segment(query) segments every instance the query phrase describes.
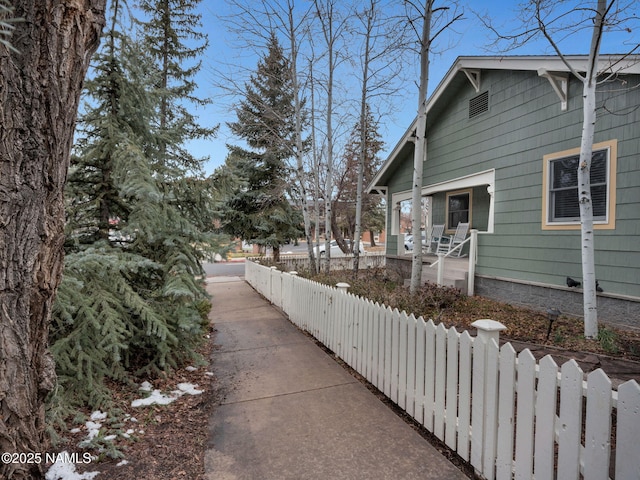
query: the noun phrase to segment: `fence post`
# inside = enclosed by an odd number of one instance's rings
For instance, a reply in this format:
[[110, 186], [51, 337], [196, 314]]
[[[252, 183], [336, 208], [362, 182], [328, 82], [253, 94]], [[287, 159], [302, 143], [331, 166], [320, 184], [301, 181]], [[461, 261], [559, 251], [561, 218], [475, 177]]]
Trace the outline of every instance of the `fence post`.
[[292, 276], [290, 272], [283, 271], [281, 275], [281, 309], [289, 316], [290, 320], [292, 316], [290, 306], [291, 302], [292, 280], [291, 278]]
[[347, 294], [348, 288], [351, 286], [347, 283], [343, 282], [340, 282], [336, 284], [337, 289], [342, 292]]
[[508, 328], [501, 323], [494, 320], [488, 319], [480, 319], [472, 323], [471, 326], [476, 328], [478, 333], [477, 336], [484, 344], [488, 344], [491, 339], [495, 340], [496, 344], [499, 345], [499, 336], [500, 332]]
[[473, 399], [472, 403], [471, 452], [470, 461], [477, 473], [486, 478], [493, 478], [493, 476], [487, 476], [487, 472], [491, 472], [495, 466], [497, 425], [498, 372], [497, 347], [491, 347], [492, 339], [499, 345], [499, 332], [506, 329], [502, 323], [490, 319], [481, 319], [470, 324], [477, 329], [477, 336], [473, 346], [473, 378], [472, 385]]

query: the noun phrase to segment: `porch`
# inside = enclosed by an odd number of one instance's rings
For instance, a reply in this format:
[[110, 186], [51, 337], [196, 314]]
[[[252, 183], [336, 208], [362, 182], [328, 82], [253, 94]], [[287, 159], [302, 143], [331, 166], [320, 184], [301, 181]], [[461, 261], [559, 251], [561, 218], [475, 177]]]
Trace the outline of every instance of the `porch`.
[[[443, 261], [443, 273], [441, 285], [445, 286], [454, 287], [462, 291], [462, 293], [467, 294], [468, 286], [469, 258], [447, 257]], [[423, 264], [422, 273], [422, 283], [430, 282], [438, 284], [438, 266], [437, 261], [439, 257], [434, 254], [427, 254], [422, 256], [428, 262], [428, 266]]]
[[[477, 246], [477, 230], [471, 230], [471, 236], [459, 247], [470, 253], [458, 258], [455, 251], [450, 252], [455, 255], [423, 253], [422, 258], [422, 284], [429, 282], [439, 285], [457, 288], [467, 295], [474, 295], [474, 287], [475, 265]], [[405, 286], [410, 282], [412, 265], [412, 251], [397, 255], [387, 255], [386, 262], [387, 269], [394, 272], [405, 280]]]

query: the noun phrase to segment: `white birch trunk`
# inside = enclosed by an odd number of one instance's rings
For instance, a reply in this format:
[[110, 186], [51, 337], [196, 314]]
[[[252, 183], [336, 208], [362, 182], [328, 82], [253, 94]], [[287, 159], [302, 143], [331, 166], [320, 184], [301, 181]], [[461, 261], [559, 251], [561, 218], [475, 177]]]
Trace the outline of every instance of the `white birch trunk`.
[[303, 156], [302, 121], [303, 116], [300, 97], [300, 86], [298, 80], [297, 62], [298, 54], [298, 46], [293, 14], [293, 5], [289, 4], [288, 15], [288, 32], [291, 51], [290, 68], [294, 98], [295, 134], [295, 150], [297, 176], [300, 187], [301, 200], [302, 206], [305, 235], [308, 251], [310, 271], [312, 274], [316, 274], [316, 267], [313, 246], [313, 239], [311, 235], [310, 200], [308, 193], [304, 169]]
[[358, 171], [356, 197], [355, 226], [354, 237], [352, 247], [354, 258], [353, 266], [354, 274], [357, 275], [359, 268], [359, 248], [361, 236], [362, 208], [364, 166], [366, 157], [367, 149], [366, 141], [367, 137], [366, 126], [367, 104], [367, 94], [369, 74], [369, 70], [370, 48], [373, 18], [375, 14], [375, 7], [374, 2], [370, 2], [370, 10], [366, 13], [367, 17], [365, 41], [365, 45], [361, 91], [360, 120], [360, 148], [358, 162]]
[[352, 247], [354, 258], [353, 269], [356, 276], [359, 269], [359, 248], [361, 236], [362, 208], [363, 187], [364, 165], [366, 153], [366, 134], [365, 129], [366, 119], [366, 79], [362, 87], [362, 98], [360, 126], [360, 150], [358, 162], [358, 171], [356, 196], [355, 229]]
[[[308, 66], [309, 70], [310, 98], [310, 109], [312, 161], [312, 174], [314, 193], [314, 199], [313, 203], [314, 207], [315, 233], [314, 244], [319, 250], [320, 240], [320, 225], [321, 221], [320, 210], [320, 193], [321, 189], [320, 184], [320, 160], [317, 145], [315, 120], [316, 116], [315, 99], [315, 81], [314, 76], [313, 61], [310, 61]], [[315, 259], [317, 272], [321, 271], [321, 257], [319, 253]]]
[[586, 338], [594, 338], [598, 335], [597, 312], [596, 279], [595, 272], [595, 256], [593, 210], [590, 185], [590, 174], [595, 122], [596, 118], [595, 105], [595, 85], [589, 86], [585, 81], [583, 98], [584, 104], [584, 115], [581, 148], [578, 170], [578, 190], [581, 224], [581, 242], [584, 320], [584, 334]]
[[327, 96], [326, 125], [327, 153], [327, 166], [325, 186], [325, 251], [324, 256], [325, 266], [325, 270], [328, 274], [330, 270], [330, 243], [332, 235], [331, 221], [332, 211], [333, 167], [333, 87], [335, 64], [336, 60], [335, 56], [334, 45], [336, 38], [334, 30], [333, 3], [329, 1], [326, 5], [326, 11], [322, 11], [320, 3], [316, 0], [315, 5], [317, 15], [321, 23], [322, 31], [327, 46], [328, 68], [328, 77], [326, 86]]
[[421, 193], [423, 177], [423, 163], [426, 158], [427, 93], [429, 74], [430, 32], [432, 14], [433, 0], [426, 0], [425, 5], [421, 43], [420, 62], [420, 80], [418, 102], [418, 115], [416, 125], [414, 156], [414, 165], [412, 189], [412, 232], [414, 240], [414, 246], [412, 254], [412, 264], [410, 288], [411, 293], [415, 293], [420, 286], [422, 273], [421, 222], [422, 218], [421, 203]]
[[[331, 221], [332, 211], [333, 164], [333, 139], [332, 120], [333, 82], [333, 69], [331, 65], [329, 68], [329, 78], [327, 88], [327, 113], [326, 117], [327, 131], [327, 166], [325, 188], [325, 252], [324, 256], [325, 262], [325, 271], [329, 274], [330, 268], [330, 243], [332, 235]], [[332, 55], [331, 47], [328, 54]]]
[[577, 174], [578, 184], [578, 195], [581, 223], [581, 246], [583, 289], [584, 333], [586, 338], [596, 338], [598, 334], [595, 258], [593, 207], [591, 195], [590, 178], [592, 155], [596, 118], [596, 87], [600, 41], [604, 24], [604, 17], [606, 10], [606, 0], [598, 0], [597, 8], [589, 56], [589, 63], [583, 85], [583, 122], [580, 157]]

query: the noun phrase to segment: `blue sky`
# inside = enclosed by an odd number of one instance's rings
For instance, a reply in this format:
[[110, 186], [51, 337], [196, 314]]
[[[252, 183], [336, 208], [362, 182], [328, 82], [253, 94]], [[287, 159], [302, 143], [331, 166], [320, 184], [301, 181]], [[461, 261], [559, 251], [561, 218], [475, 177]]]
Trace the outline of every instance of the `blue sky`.
[[[215, 85], [219, 82], [216, 72], [222, 70], [232, 75], [236, 73], [231, 65], [241, 64], [245, 69], [254, 70], [258, 60], [254, 53], [232, 48], [236, 40], [218, 16], [228, 14], [228, 8], [223, 0], [214, 0], [215, 6], [205, 0], [201, 6], [202, 20], [209, 37], [210, 45], [197, 81], [199, 86], [198, 93], [200, 97], [213, 99], [213, 104], [196, 111], [201, 123], [208, 126], [220, 124], [220, 131], [215, 139], [192, 142], [187, 146], [195, 156], [210, 156], [206, 169], [207, 175], [224, 162], [227, 152], [226, 143], [239, 144], [226, 127], [225, 122], [236, 120], [231, 108], [233, 99], [223, 95], [222, 90]], [[464, 6], [464, 20], [456, 23], [451, 38], [454, 45], [431, 57], [429, 91], [433, 91], [458, 56], [500, 54], [494, 49], [490, 49], [491, 39], [489, 33], [475, 16], [474, 11], [488, 14], [496, 26], [505, 31], [518, 25], [518, 7], [522, 2], [503, 0], [488, 2], [481, 0], [468, 0]], [[416, 115], [417, 87], [396, 102], [397, 111], [392, 115], [385, 115], [380, 122], [380, 128], [385, 144], [385, 151], [380, 155], [384, 160]], [[568, 54], [588, 54], [589, 34], [565, 39], [562, 50]], [[509, 53], [513, 55], [536, 55], [553, 54], [546, 41], [538, 41]], [[601, 53], [620, 53], [626, 50], [623, 45], [624, 37], [611, 35], [605, 36]], [[441, 44], [449, 44], [448, 38], [442, 38]]]

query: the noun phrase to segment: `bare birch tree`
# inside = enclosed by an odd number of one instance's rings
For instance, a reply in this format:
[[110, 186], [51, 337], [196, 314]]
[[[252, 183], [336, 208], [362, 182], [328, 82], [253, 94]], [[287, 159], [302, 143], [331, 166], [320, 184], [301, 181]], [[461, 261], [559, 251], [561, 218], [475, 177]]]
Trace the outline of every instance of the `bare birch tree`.
[[341, 15], [336, 0], [314, 0], [315, 15], [320, 27], [321, 36], [324, 43], [327, 68], [327, 76], [324, 86], [326, 93], [326, 109], [325, 114], [326, 128], [325, 132], [326, 140], [325, 203], [325, 255], [325, 269], [328, 273], [330, 267], [330, 246], [332, 230], [331, 220], [334, 159], [334, 109], [335, 73], [341, 60], [338, 42], [345, 32], [347, 24], [347, 16]]
[[[583, 109], [583, 119], [577, 175], [578, 185], [578, 202], [580, 211], [584, 330], [585, 338], [597, 338], [598, 332], [594, 221], [590, 177], [597, 112], [596, 93], [599, 80], [608, 81], [622, 66], [625, 56], [638, 50], [640, 45], [636, 40], [632, 40], [624, 47], [626, 51], [612, 63], [600, 63], [600, 49], [606, 32], [621, 31], [633, 32], [631, 21], [637, 26], [638, 16], [638, 2], [621, 2], [617, 0], [597, 0], [587, 3], [582, 1], [568, 2], [558, 2], [547, 0], [531, 0], [522, 13], [524, 29], [513, 35], [499, 34], [486, 18], [485, 22], [498, 36], [499, 40], [509, 41], [509, 49], [517, 48], [541, 35], [563, 62], [571, 73], [582, 85]], [[584, 31], [590, 36], [588, 58], [586, 69], [580, 69], [562, 52], [562, 41], [568, 37]]]
[[[417, 247], [421, 245], [419, 240], [422, 221], [421, 203], [423, 175], [423, 163], [426, 159], [427, 153], [427, 99], [429, 76], [429, 59], [433, 43], [437, 37], [455, 22], [462, 18], [462, 13], [458, 13], [456, 8], [451, 9], [449, 6], [435, 7], [435, 0], [425, 0], [424, 8], [420, 11], [417, 6], [407, 1], [414, 9], [420, 12], [418, 19], [422, 23], [419, 37], [420, 75], [418, 97], [418, 111], [414, 141], [414, 162], [412, 188], [412, 233], [415, 239], [412, 254], [412, 265], [410, 287], [411, 293], [415, 293], [420, 286], [422, 273], [422, 249]], [[415, 26], [415, 20], [409, 14], [410, 23]]]
[[304, 30], [308, 11], [304, 14], [300, 22], [296, 21], [294, 13], [294, 5], [292, 0], [287, 0], [287, 35], [290, 46], [290, 61], [293, 92], [295, 96], [294, 100], [295, 114], [295, 153], [296, 165], [295, 169], [300, 191], [301, 202], [303, 210], [303, 217], [308, 253], [310, 270], [311, 274], [316, 274], [316, 264], [314, 256], [313, 241], [311, 229], [311, 201], [304, 166], [304, 160], [305, 150], [303, 136], [303, 128], [306, 122], [306, 117], [303, 110], [302, 90], [298, 68], [300, 57], [300, 46], [301, 30]]
[[357, 170], [356, 202], [355, 213], [355, 229], [353, 241], [353, 252], [354, 256], [353, 269], [356, 275], [359, 269], [360, 243], [362, 231], [362, 215], [364, 172], [366, 159], [368, 151], [367, 138], [367, 110], [373, 96], [381, 96], [392, 97], [398, 90], [398, 84], [391, 81], [394, 77], [400, 74], [398, 50], [402, 48], [402, 31], [392, 19], [383, 13], [383, 7], [389, 8], [393, 5], [385, 4], [379, 0], [369, 0], [356, 15], [362, 29], [356, 28], [356, 34], [362, 37], [362, 48], [359, 56], [360, 64], [360, 111], [359, 118], [360, 140]]

